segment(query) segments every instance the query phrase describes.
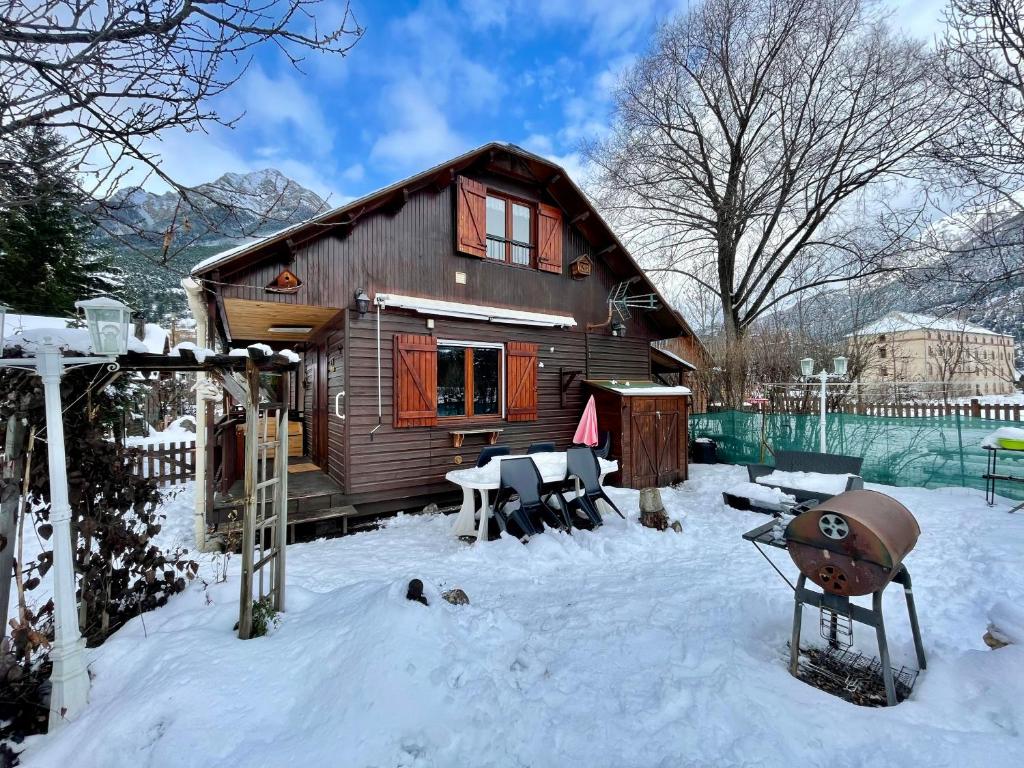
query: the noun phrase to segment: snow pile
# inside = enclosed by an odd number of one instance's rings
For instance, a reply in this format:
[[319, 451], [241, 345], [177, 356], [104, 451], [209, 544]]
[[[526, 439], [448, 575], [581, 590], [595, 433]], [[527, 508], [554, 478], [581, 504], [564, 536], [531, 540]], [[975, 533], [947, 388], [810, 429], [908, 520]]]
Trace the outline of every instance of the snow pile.
[[[892, 709], [861, 709], [791, 678], [785, 665], [793, 608], [792, 592], [740, 534], [766, 521], [764, 515], [725, 508], [720, 493], [746, 476], [743, 467], [695, 465], [684, 485], [661, 491], [669, 517], [686, 519], [684, 534], [660, 533], [637, 525], [637, 491], [610, 490], [628, 520], [611, 515], [597, 532], [545, 533], [523, 545], [507, 537], [481, 545], [466, 545], [451, 536], [452, 518], [437, 514], [396, 517], [380, 530], [288, 547], [288, 610], [268, 637], [247, 641], [236, 640], [239, 558], [230, 558], [226, 583], [214, 582], [215, 557], [204, 555], [200, 581], [156, 611], [134, 620], [102, 646], [86, 651], [94, 678], [87, 712], [52, 735], [29, 738], [21, 761], [26, 768], [95, 768], [261, 766], [597, 766], [739, 766], [861, 765], [998, 766], [1024, 764], [1024, 645], [989, 650], [982, 639], [994, 604], [1018, 604], [1024, 591], [1024, 516], [1006, 514], [1007, 502], [990, 509], [979, 490], [876, 487], [909, 506], [922, 526], [921, 540], [905, 561], [912, 575], [928, 661], [910, 700]], [[902, 591], [891, 587], [885, 594], [886, 625], [894, 664], [913, 664], [914, 653]], [[184, 493], [167, 506], [172, 516], [159, 538], [191, 535], [192, 510]], [[410, 577], [423, 578], [430, 607], [402, 599]], [[439, 590], [464, 588], [472, 603], [456, 608], [436, 599]], [[874, 655], [873, 630], [855, 627], [856, 648]], [[819, 643], [816, 612], [806, 612], [804, 643]], [[797, 571], [784, 552], [766, 554], [793, 580]]]
[[748, 499], [757, 503], [781, 507], [784, 504], [796, 505], [796, 498], [792, 495], [784, 492], [778, 488], [770, 487], [759, 483], [741, 482], [730, 485], [725, 492], [732, 495]]
[[170, 351], [169, 356], [174, 357], [181, 357], [181, 351], [186, 350], [192, 352], [198, 363], [202, 364], [207, 357], [211, 357], [217, 354], [214, 350], [207, 348], [201, 348], [192, 342], [185, 341], [178, 344]]
[[1015, 427], [1002, 427], [995, 430], [985, 438], [981, 443], [982, 447], [1000, 447], [1000, 439], [1015, 440], [1024, 440], [1024, 429]]
[[262, 343], [255, 343], [243, 348], [232, 348], [228, 353], [229, 356], [236, 357], [250, 357], [250, 350], [256, 350], [261, 353], [268, 356], [274, 355], [274, 351], [269, 345]]
[[1001, 642], [1020, 644], [1024, 643], [1024, 610], [1019, 605], [1006, 601], [1000, 601], [993, 606], [988, 614], [990, 619], [989, 632]]
[[144, 436], [130, 436], [125, 439], [125, 446], [153, 446], [161, 444], [194, 443], [195, 439], [195, 423], [193, 418], [189, 416], [182, 416], [170, 423], [166, 429], [159, 431], [148, 424], [148, 434]]
[[811, 472], [774, 470], [770, 473], [755, 479], [758, 484], [782, 487], [806, 491], [834, 495], [844, 492], [847, 486], [848, 479], [855, 476], [851, 474], [828, 474]]

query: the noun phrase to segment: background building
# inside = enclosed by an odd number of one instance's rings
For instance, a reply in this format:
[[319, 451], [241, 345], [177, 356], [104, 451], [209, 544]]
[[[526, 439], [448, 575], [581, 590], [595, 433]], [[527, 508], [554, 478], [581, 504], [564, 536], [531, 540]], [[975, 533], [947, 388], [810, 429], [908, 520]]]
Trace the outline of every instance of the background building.
[[861, 396], [866, 399], [882, 399], [888, 396], [946, 398], [1009, 394], [1017, 392], [1014, 337], [959, 320], [906, 312], [893, 312], [847, 336], [852, 375], [862, 385]]

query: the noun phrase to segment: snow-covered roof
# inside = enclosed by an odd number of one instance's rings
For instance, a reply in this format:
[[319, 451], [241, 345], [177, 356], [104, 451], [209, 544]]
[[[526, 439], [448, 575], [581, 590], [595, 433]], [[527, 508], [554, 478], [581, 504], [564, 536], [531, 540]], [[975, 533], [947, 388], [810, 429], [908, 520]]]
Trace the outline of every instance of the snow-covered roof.
[[952, 332], [982, 334], [996, 336], [1006, 336], [977, 325], [951, 318], [940, 318], [925, 314], [897, 311], [889, 314], [855, 331], [847, 336], [868, 336], [886, 333], [895, 333], [922, 330], [948, 331]]
[[374, 300], [384, 308], [393, 307], [413, 310], [421, 314], [481, 320], [497, 323], [549, 327], [571, 327], [577, 324], [573, 316], [552, 314], [481, 305], [468, 304], [394, 294], [377, 293]]
[[5, 335], [19, 335], [22, 331], [46, 328], [66, 328], [73, 319], [62, 317], [14, 313], [8, 312], [5, 317], [5, 324], [4, 331]]
[[[63, 351], [86, 355], [94, 354], [90, 334], [87, 328], [52, 328], [44, 328], [24, 329], [20, 334], [7, 336], [3, 339], [3, 346], [8, 349], [19, 348], [28, 353], [36, 352], [43, 345], [54, 345]], [[145, 345], [133, 336], [128, 337], [128, 352], [148, 352]]]
[[169, 334], [167, 330], [156, 324], [152, 323], [146, 323], [144, 329], [144, 338], [141, 340], [147, 351], [154, 354], [164, 354], [167, 345]]
[[631, 396], [668, 396], [691, 395], [692, 391], [684, 386], [661, 385], [648, 380], [587, 380], [588, 384], [624, 395]]
[[693, 370], [696, 370], [696, 366], [691, 362], [672, 352], [666, 348], [659, 346], [658, 347], [656, 342], [651, 342], [652, 348], [661, 354]]

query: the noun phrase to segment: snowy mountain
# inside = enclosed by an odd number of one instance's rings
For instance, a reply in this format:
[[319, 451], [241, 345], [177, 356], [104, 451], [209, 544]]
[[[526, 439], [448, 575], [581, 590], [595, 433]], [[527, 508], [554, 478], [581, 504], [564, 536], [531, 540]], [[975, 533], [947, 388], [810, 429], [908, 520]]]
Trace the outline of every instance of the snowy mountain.
[[[186, 301], [178, 283], [192, 266], [208, 256], [245, 240], [315, 216], [326, 208], [326, 202], [315, 193], [272, 168], [244, 174], [226, 173], [215, 180], [195, 187], [185, 201], [175, 192], [156, 193], [138, 188], [120, 190], [108, 200], [95, 233], [96, 241], [114, 253], [115, 263], [127, 274], [128, 300], [153, 321], [186, 315]], [[165, 236], [168, 256], [163, 259]]]
[[193, 187], [185, 201], [177, 192], [154, 193], [139, 188], [121, 189], [108, 200], [109, 216], [101, 222], [99, 236], [162, 244], [165, 232], [172, 227], [176, 240], [184, 240], [190, 244], [209, 244], [212, 240], [228, 241], [258, 234], [314, 216], [326, 207], [325, 200], [272, 168], [244, 174], [226, 173], [216, 180]]

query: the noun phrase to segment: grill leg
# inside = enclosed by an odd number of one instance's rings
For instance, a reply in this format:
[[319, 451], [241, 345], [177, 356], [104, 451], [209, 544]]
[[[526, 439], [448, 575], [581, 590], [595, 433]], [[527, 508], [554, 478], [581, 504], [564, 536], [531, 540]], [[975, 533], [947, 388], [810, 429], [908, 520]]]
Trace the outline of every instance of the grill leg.
[[912, 588], [911, 578], [904, 567], [901, 580], [903, 584], [914, 644], [918, 662], [919, 670], [925, 670], [927, 666], [915, 604]]
[[882, 598], [883, 590], [873, 593], [873, 611], [883, 679], [886, 692], [887, 704], [894, 707], [897, 703], [895, 683], [889, 653], [882, 612]]
[[801, 574], [798, 579], [795, 594], [795, 600], [793, 626], [790, 648], [791, 655], [790, 662], [790, 672], [795, 678], [798, 672], [799, 648], [801, 632], [803, 603], [800, 597], [806, 581], [806, 576]]

